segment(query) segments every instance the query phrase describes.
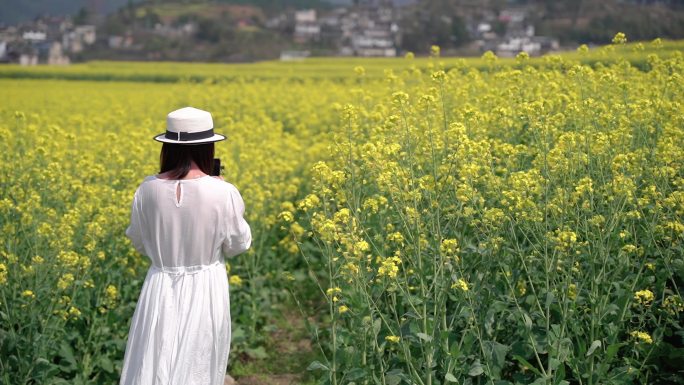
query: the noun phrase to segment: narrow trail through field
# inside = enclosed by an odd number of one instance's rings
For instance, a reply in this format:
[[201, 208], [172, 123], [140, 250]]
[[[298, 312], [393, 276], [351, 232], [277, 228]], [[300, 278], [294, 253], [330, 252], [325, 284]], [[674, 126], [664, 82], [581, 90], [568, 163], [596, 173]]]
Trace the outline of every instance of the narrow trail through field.
[[291, 310], [283, 310], [277, 329], [270, 334], [268, 346], [269, 357], [264, 359], [253, 359], [246, 357], [239, 357], [240, 362], [236, 364], [226, 377], [225, 385], [296, 385], [313, 383], [306, 369], [310, 362], [316, 359], [317, 355], [316, 350], [312, 347], [312, 343], [304, 321], [299, 312]]

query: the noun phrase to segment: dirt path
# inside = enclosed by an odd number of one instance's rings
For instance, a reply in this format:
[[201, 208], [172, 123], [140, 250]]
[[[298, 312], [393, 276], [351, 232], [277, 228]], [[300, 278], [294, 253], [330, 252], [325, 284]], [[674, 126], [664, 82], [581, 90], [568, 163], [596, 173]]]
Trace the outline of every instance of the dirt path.
[[224, 385], [296, 385], [314, 383], [311, 379], [306, 378], [308, 374], [306, 368], [313, 360], [317, 359], [316, 353], [312, 348], [311, 340], [304, 321], [299, 313], [295, 311], [285, 311], [276, 330], [271, 333], [267, 349], [270, 353], [268, 358], [259, 360], [241, 357], [240, 365], [245, 369], [242, 374], [236, 374], [233, 381], [227, 377]]

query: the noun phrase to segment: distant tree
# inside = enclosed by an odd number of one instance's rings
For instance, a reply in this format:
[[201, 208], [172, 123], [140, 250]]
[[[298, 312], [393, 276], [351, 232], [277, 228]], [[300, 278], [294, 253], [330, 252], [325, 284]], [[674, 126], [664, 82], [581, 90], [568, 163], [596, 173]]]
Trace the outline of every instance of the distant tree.
[[140, 17], [138, 21], [143, 24], [144, 28], [151, 28], [156, 24], [161, 22], [161, 19], [158, 14], [153, 11], [153, 8], [149, 7], [148, 6], [145, 10], [144, 14]]
[[178, 26], [197, 21], [197, 15], [193, 13], [183, 13], [175, 20], [174, 25]]
[[73, 21], [75, 25], [82, 25], [87, 24], [89, 20], [90, 14], [87, 8], [85, 6], [80, 8], [77, 14], [73, 17]]
[[125, 22], [125, 18], [119, 14], [115, 14], [108, 18], [106, 20], [102, 29], [105, 34], [112, 35], [122, 35], [126, 32], [128, 24]]
[[492, 29], [497, 35], [501, 36], [505, 35], [507, 28], [507, 24], [504, 22], [499, 20], [495, 20], [492, 24]]
[[457, 15], [452, 17], [451, 26], [451, 37], [452, 41], [455, 46], [459, 46], [463, 45], [471, 40], [469, 32], [468, 32], [465, 20]]
[[457, 47], [467, 43], [470, 39], [464, 19], [459, 14], [458, 2], [446, 0], [421, 0], [406, 14], [401, 22], [402, 38], [402, 49], [422, 53], [429, 51], [430, 45], [437, 45], [444, 48]]
[[215, 43], [225, 40], [229, 40], [234, 38], [234, 23], [231, 19], [227, 18], [216, 20], [217, 19], [198, 18], [197, 31], [195, 37], [199, 40]]

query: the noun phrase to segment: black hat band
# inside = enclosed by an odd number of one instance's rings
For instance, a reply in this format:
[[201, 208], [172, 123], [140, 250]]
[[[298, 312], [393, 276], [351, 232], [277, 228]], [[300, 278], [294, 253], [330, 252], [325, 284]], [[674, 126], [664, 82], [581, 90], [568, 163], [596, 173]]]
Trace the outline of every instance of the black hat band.
[[213, 128], [208, 130], [199, 132], [172, 132], [167, 130], [165, 134], [165, 138], [167, 139], [179, 141], [191, 141], [203, 139], [210, 138], [214, 136], [214, 132]]

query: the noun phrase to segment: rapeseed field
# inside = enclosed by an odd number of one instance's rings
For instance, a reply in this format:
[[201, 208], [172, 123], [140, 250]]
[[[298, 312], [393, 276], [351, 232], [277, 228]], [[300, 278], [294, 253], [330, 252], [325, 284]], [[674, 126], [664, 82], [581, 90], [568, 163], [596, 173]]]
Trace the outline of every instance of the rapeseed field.
[[74, 80], [74, 74], [53, 79], [26, 79], [15, 71], [0, 80], [0, 227], [0, 382], [10, 384], [113, 383], [117, 381], [130, 320], [148, 263], [124, 237], [134, 189], [146, 175], [157, 173], [159, 146], [150, 138], [163, 130], [165, 113], [189, 105], [213, 112], [216, 130], [229, 138], [216, 146], [225, 167], [225, 177], [242, 191], [254, 237], [253, 249], [229, 262], [234, 336], [231, 361], [241, 356], [279, 360], [264, 344], [279, 307], [290, 306], [316, 321], [309, 327], [319, 358], [307, 365], [322, 384], [566, 384], [681, 383], [684, 351], [682, 284], [684, 275], [684, 59], [681, 50], [665, 50], [661, 41], [626, 46], [620, 33], [611, 46], [533, 59], [524, 54], [508, 61], [488, 53], [474, 63], [440, 58], [437, 46], [429, 59], [401, 58], [379, 70], [385, 61], [355, 61], [334, 76], [249, 75], [249, 65], [236, 74], [192, 80], [182, 76], [189, 64], [167, 82]]

